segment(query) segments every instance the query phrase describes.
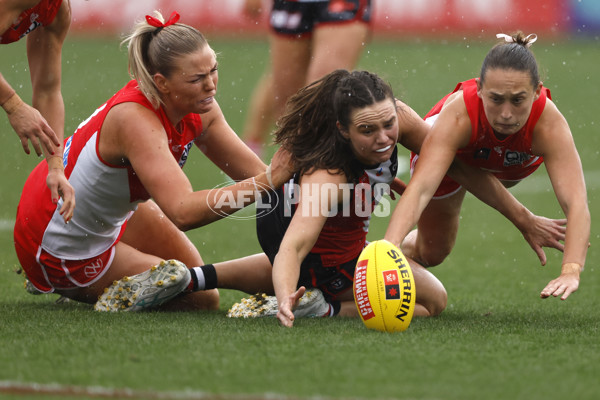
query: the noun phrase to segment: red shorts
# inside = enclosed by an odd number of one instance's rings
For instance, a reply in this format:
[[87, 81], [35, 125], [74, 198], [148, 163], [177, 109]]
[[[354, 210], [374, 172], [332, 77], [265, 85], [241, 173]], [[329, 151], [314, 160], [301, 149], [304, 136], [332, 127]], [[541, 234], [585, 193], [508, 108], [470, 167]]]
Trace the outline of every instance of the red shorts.
[[[503, 182], [514, 182], [515, 184], [519, 182], [536, 171], [539, 166], [539, 162], [519, 171], [508, 171], [494, 174], [497, 178]], [[435, 199], [441, 199], [452, 196], [463, 187], [458, 183], [447, 175], [445, 175], [432, 198]], [[411, 177], [419, 157], [417, 153], [411, 152], [410, 165]]]
[[[439, 186], [434, 194], [432, 198], [435, 199], [440, 199], [452, 196], [460, 190], [462, 186], [447, 175], [445, 175], [442, 180]], [[411, 151], [410, 164], [411, 177], [419, 157], [419, 155]]]
[[79, 287], [87, 287], [102, 277], [109, 268], [113, 260], [115, 252], [115, 246], [113, 246], [99, 256], [88, 259], [78, 260], [66, 260], [57, 258], [44, 251], [39, 245], [37, 249], [33, 249], [34, 243], [31, 244], [32, 248], [26, 249], [19, 242], [15, 241], [15, 249], [21, 265], [25, 272], [29, 281], [39, 290], [46, 293], [52, 292], [56, 289], [69, 289]]

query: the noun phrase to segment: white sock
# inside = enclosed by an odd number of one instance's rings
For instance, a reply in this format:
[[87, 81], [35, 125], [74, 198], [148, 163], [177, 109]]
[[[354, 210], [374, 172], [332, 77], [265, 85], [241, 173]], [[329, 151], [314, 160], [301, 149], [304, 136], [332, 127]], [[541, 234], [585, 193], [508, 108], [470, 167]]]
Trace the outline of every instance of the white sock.
[[195, 267], [190, 269], [190, 272], [192, 276], [192, 280], [194, 281], [195, 285], [194, 289], [197, 290], [202, 290], [206, 287], [206, 283], [204, 274], [201, 267]]

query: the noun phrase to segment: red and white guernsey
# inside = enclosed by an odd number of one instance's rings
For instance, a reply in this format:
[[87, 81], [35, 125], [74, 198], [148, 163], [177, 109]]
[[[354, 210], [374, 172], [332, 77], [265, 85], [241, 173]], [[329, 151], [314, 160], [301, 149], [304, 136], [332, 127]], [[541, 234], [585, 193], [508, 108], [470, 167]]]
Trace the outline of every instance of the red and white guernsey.
[[[457, 157], [468, 164], [491, 172], [497, 177], [502, 180], [518, 181], [530, 175], [543, 163], [543, 158], [533, 154], [531, 150], [533, 131], [544, 109], [547, 97], [551, 99], [550, 91], [546, 88], [542, 88], [540, 96], [533, 104], [529, 118], [522, 128], [516, 133], [501, 139], [497, 138], [485, 114], [482, 101], [477, 94], [477, 86], [475, 78], [467, 81], [459, 83], [451, 94], [462, 90], [472, 129], [469, 144], [457, 152]], [[449, 94], [445, 97], [426, 115], [425, 119], [429, 122], [438, 115]]]
[[115, 105], [126, 102], [135, 102], [153, 111], [160, 120], [167, 134], [171, 152], [182, 168], [185, 163], [190, 149], [203, 130], [199, 114], [189, 114], [182, 120], [180, 133], [170, 122], [161, 106], [157, 111], [139, 90], [136, 81], [131, 81], [79, 126], [73, 135], [65, 140], [63, 160], [66, 175], [76, 194], [76, 207], [71, 221], [66, 225], [58, 212], [62, 204], [62, 198], [58, 205], [52, 204], [50, 192], [46, 185], [47, 164], [44, 160], [32, 171], [25, 184], [18, 209], [14, 234], [16, 242], [26, 244], [29, 249], [32, 243], [57, 258], [72, 260], [92, 258], [106, 251], [117, 242], [129, 218], [139, 203], [150, 197], [131, 166], [112, 165], [103, 160], [98, 151], [100, 130], [108, 112]]
[[37, 5], [21, 13], [17, 19], [13, 23], [6, 31], [1, 33], [0, 40], [1, 45], [15, 42], [19, 40], [35, 29], [41, 26], [47, 26], [52, 23], [57, 14], [63, 0], [41, 0]]

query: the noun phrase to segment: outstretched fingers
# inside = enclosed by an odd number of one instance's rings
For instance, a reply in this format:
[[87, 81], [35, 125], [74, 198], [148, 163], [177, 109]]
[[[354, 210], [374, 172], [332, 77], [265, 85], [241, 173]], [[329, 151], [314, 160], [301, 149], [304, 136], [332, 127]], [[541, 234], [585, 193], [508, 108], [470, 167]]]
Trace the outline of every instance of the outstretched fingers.
[[304, 286], [301, 286], [299, 289], [282, 300], [279, 305], [279, 309], [277, 314], [277, 318], [283, 326], [292, 328], [295, 318], [293, 312], [293, 310], [297, 305], [300, 299], [304, 294], [306, 290]]

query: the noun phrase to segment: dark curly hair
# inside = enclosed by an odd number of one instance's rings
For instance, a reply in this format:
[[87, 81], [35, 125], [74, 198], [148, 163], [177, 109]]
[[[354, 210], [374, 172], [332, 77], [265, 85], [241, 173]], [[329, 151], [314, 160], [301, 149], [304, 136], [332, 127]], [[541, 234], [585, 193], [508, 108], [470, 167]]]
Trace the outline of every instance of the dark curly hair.
[[352, 166], [354, 158], [349, 141], [343, 137], [336, 125], [338, 121], [345, 130], [349, 128], [351, 111], [362, 108], [387, 99], [394, 102], [394, 96], [390, 86], [375, 74], [365, 71], [349, 71], [340, 69], [332, 72], [300, 90], [287, 101], [285, 114], [278, 120], [275, 135], [275, 141], [291, 153], [295, 170], [301, 174], [308, 173], [317, 169], [325, 169], [333, 172], [343, 171], [350, 182], [359, 178], [354, 175]]

